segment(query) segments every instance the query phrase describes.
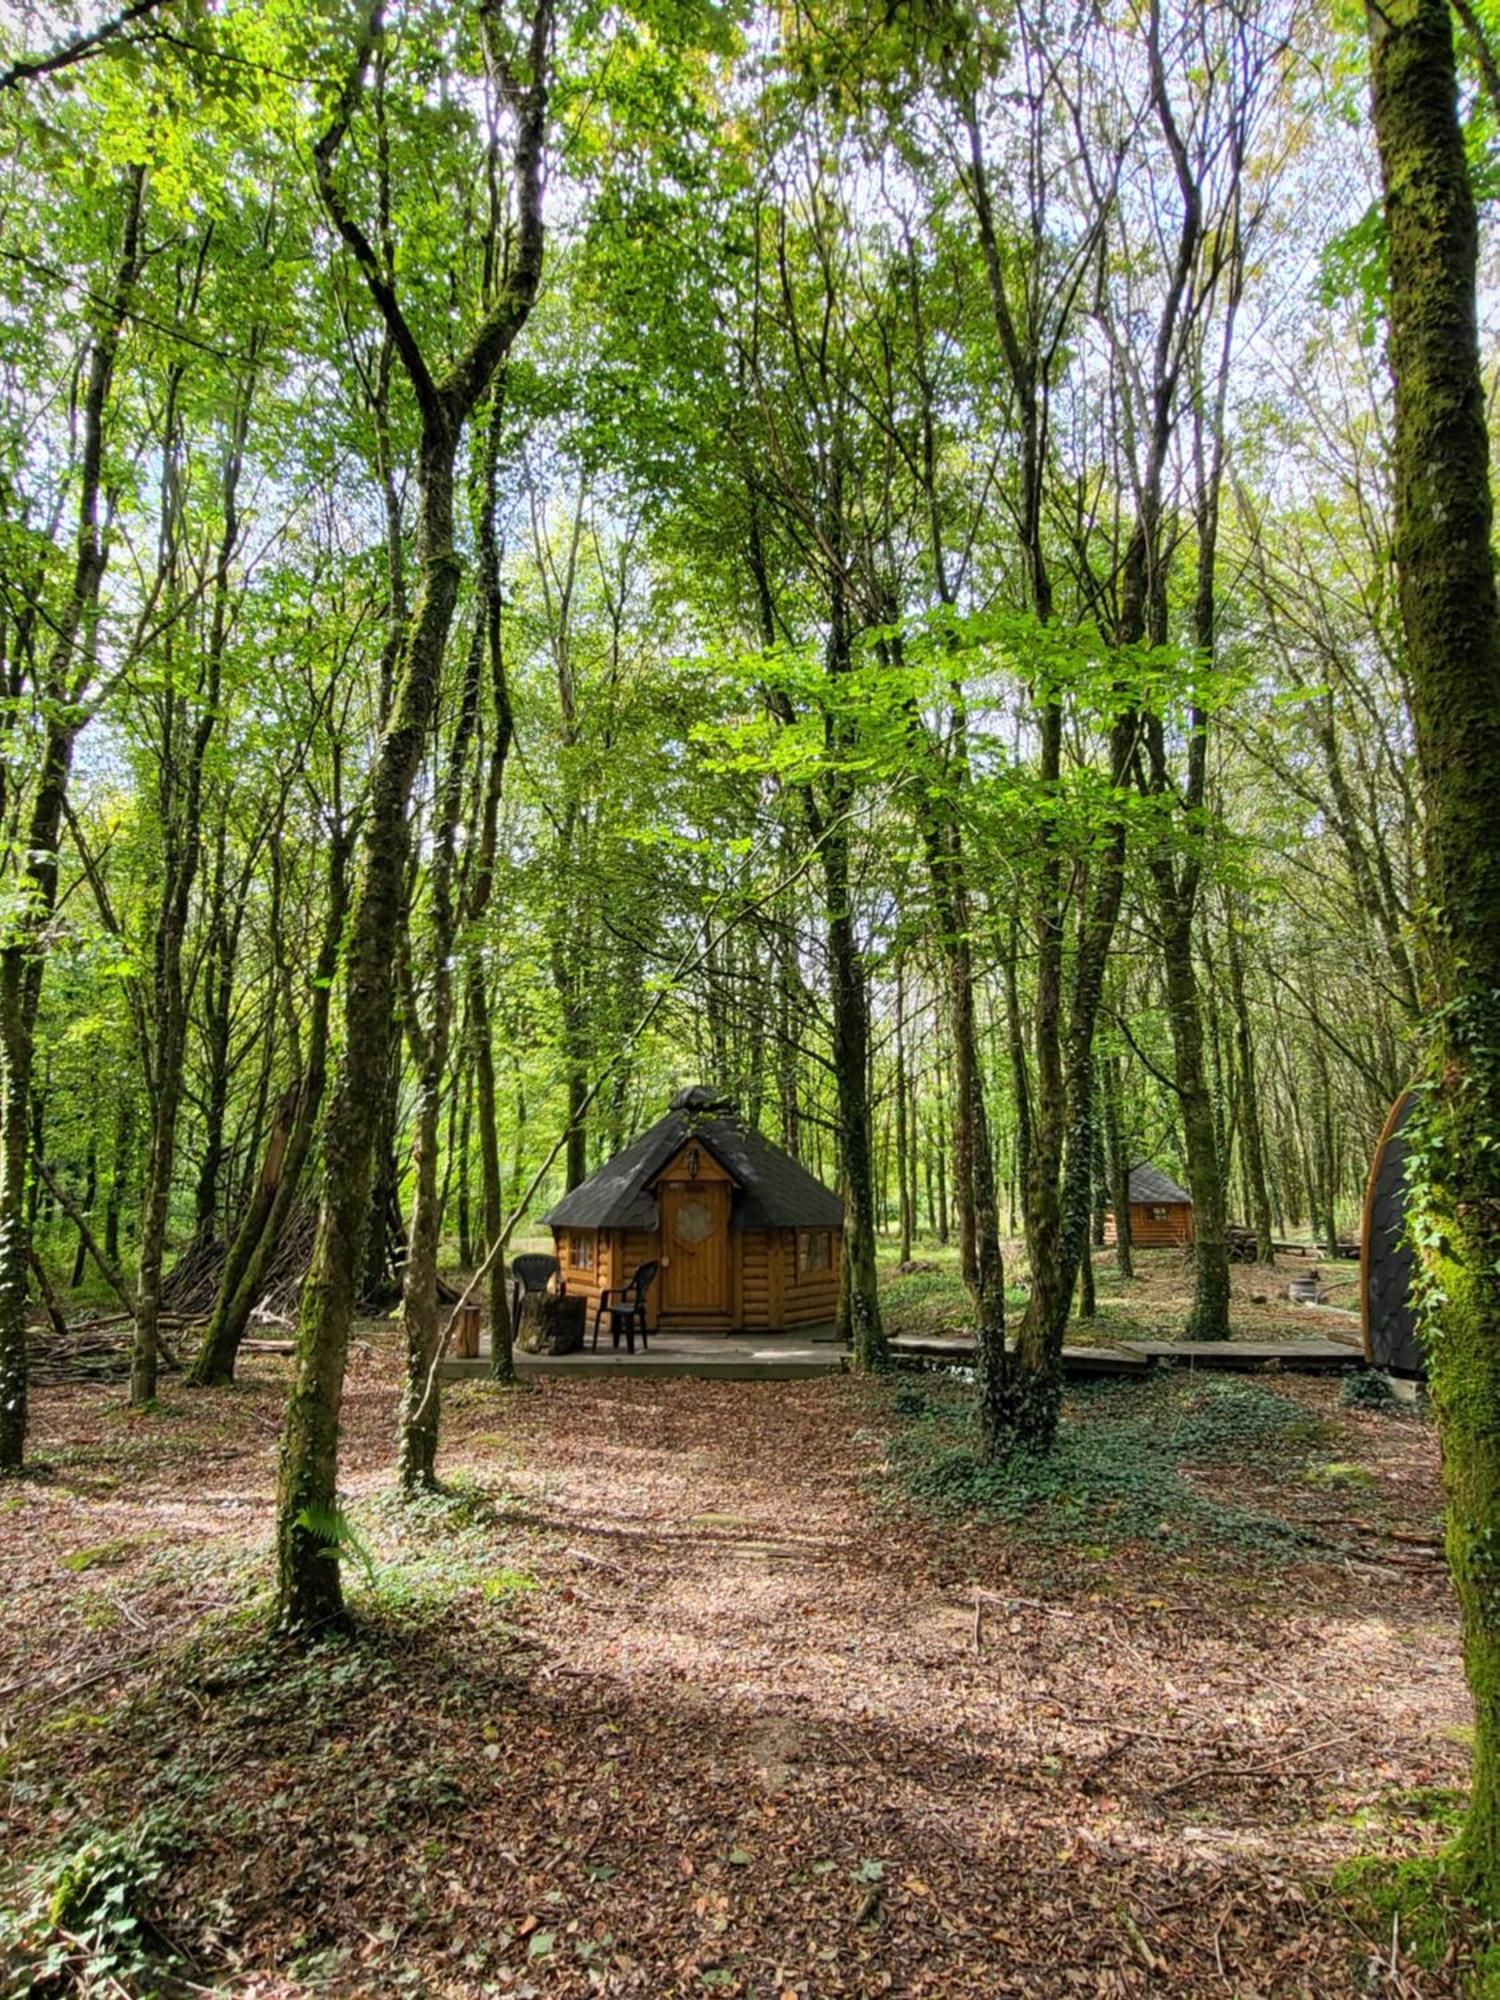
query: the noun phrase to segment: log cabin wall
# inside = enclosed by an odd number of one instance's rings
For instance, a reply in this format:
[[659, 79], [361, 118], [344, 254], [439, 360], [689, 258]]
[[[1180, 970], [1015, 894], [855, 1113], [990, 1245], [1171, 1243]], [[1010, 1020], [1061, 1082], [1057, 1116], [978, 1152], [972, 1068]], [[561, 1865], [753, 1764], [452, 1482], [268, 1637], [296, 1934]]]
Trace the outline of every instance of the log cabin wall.
[[[766, 1231], [745, 1231], [740, 1233], [739, 1321], [746, 1330], [768, 1330], [780, 1324], [773, 1310], [773, 1266], [778, 1260], [778, 1236]], [[780, 1286], [774, 1286], [778, 1306]]]
[[578, 1229], [566, 1229], [554, 1232], [554, 1244], [562, 1279], [569, 1294], [585, 1298], [587, 1302], [586, 1329], [591, 1332], [594, 1312], [601, 1290], [613, 1281], [608, 1274], [611, 1233]]
[[[833, 1322], [836, 1316], [841, 1232], [789, 1230], [732, 1232], [728, 1246], [734, 1285], [733, 1326], [750, 1331], [774, 1331]], [[556, 1251], [568, 1293], [586, 1299], [586, 1332], [591, 1339], [594, 1315], [603, 1289], [619, 1290], [643, 1263], [660, 1259], [659, 1235], [646, 1230], [600, 1231], [561, 1229], [554, 1232]], [[655, 1332], [661, 1323], [659, 1278], [647, 1296], [647, 1326]]]
[[[1192, 1207], [1188, 1204], [1130, 1203], [1130, 1213], [1132, 1246], [1138, 1248], [1186, 1246], [1194, 1241], [1194, 1219]], [[1113, 1214], [1108, 1212], [1105, 1224], [1105, 1244], [1113, 1244], [1116, 1236]]]
[[833, 1322], [836, 1318], [841, 1247], [841, 1230], [784, 1230], [776, 1232], [781, 1244], [781, 1260], [784, 1277], [783, 1307], [780, 1325], [789, 1328]]

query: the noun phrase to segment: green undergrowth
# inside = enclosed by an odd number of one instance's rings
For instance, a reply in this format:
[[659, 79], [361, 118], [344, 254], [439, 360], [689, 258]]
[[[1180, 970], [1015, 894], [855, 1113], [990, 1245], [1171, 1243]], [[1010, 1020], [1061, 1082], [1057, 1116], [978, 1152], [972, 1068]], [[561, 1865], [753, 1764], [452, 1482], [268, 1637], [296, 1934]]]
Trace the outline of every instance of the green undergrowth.
[[207, 1901], [195, 1857], [225, 1841], [247, 1856], [294, 1848], [313, 1871], [356, 1867], [374, 1840], [406, 1853], [419, 1837], [436, 1856], [460, 1836], [477, 1757], [490, 1758], [539, 1656], [515, 1612], [541, 1586], [489, 1530], [490, 1502], [464, 1491], [405, 1503], [392, 1498], [360, 1507], [357, 1526], [377, 1565], [373, 1584], [346, 1573], [354, 1623], [295, 1646], [270, 1631], [268, 1597], [210, 1617], [188, 1636], [169, 1641], [125, 1695], [99, 1712], [23, 1719], [0, 1770], [12, 1811], [37, 1834], [0, 1852], [0, 1997], [128, 1994], [132, 2000], [169, 2000], [206, 1989], [181, 1978], [187, 1953], [205, 1966], [267, 1885], [229, 1878]]
[[1018, 1450], [996, 1462], [981, 1458], [971, 1393], [955, 1382], [896, 1388], [889, 1399], [897, 1424], [887, 1440], [888, 1472], [898, 1491], [925, 1512], [1025, 1527], [1029, 1537], [1054, 1545], [1087, 1545], [1102, 1552], [1124, 1543], [1146, 1543], [1180, 1554], [1208, 1544], [1286, 1562], [1326, 1545], [1288, 1520], [1216, 1497], [1188, 1473], [1231, 1467], [1284, 1468], [1289, 1486], [1297, 1480], [1309, 1449], [1329, 1441], [1329, 1427], [1290, 1398], [1244, 1378], [1170, 1375], [1155, 1381], [1085, 1383], [1069, 1394], [1055, 1449], [1047, 1458]]
[[[894, 1264], [887, 1266], [881, 1273], [881, 1305], [888, 1336], [930, 1337], [973, 1333], [973, 1306], [953, 1250], [924, 1247], [914, 1252], [913, 1268], [903, 1272]], [[1011, 1286], [1006, 1291], [1007, 1312], [1012, 1314], [1025, 1308], [1026, 1290]]]
[[98, 1831], [43, 1856], [11, 1878], [0, 1896], [0, 1996], [51, 2000], [51, 1996], [128, 1993], [140, 2000], [184, 1992], [182, 1956], [154, 1916], [159, 1883], [184, 1841], [172, 1821], [160, 1814], [147, 1814], [122, 1831]]
[[1375, 1412], [1398, 1419], [1424, 1420], [1430, 1416], [1430, 1409], [1424, 1388], [1419, 1390], [1415, 1401], [1408, 1401], [1397, 1395], [1388, 1376], [1376, 1368], [1360, 1367], [1345, 1373], [1341, 1387], [1341, 1401], [1346, 1408]]
[[1500, 2000], [1500, 1922], [1480, 1911], [1455, 1883], [1449, 1853], [1402, 1859], [1386, 1855], [1358, 1857], [1338, 1867], [1330, 1886], [1355, 1927], [1388, 1958], [1394, 1943], [1403, 1961], [1431, 1974], [1443, 1973], [1454, 1980], [1453, 1990], [1471, 2000]]
[[513, 1581], [519, 1573], [497, 1560], [503, 1516], [499, 1502], [463, 1472], [454, 1474], [441, 1489], [409, 1496], [389, 1491], [362, 1509], [356, 1525], [370, 1556], [364, 1564], [345, 1566], [355, 1616], [397, 1618], [444, 1609], [459, 1595], [477, 1591], [490, 1601], [519, 1595]]

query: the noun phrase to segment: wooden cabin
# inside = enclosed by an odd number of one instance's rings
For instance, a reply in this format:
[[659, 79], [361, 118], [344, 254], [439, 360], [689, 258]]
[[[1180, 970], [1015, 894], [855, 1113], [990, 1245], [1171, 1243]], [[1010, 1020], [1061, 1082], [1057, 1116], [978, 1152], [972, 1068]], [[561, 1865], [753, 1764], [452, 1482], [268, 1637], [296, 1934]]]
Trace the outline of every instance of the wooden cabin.
[[[1194, 1241], [1194, 1214], [1191, 1196], [1167, 1175], [1148, 1162], [1141, 1162], [1131, 1169], [1129, 1177], [1129, 1209], [1132, 1246], [1138, 1248], [1186, 1246]], [[1113, 1209], [1106, 1211], [1105, 1242], [1116, 1241]]]
[[644, 1262], [661, 1265], [646, 1302], [651, 1330], [780, 1331], [834, 1321], [836, 1310], [843, 1218], [842, 1201], [791, 1158], [737, 1118], [732, 1106], [701, 1085], [679, 1092], [664, 1118], [567, 1194], [543, 1219], [553, 1236], [566, 1290], [589, 1299], [588, 1324], [602, 1289], [618, 1291]]

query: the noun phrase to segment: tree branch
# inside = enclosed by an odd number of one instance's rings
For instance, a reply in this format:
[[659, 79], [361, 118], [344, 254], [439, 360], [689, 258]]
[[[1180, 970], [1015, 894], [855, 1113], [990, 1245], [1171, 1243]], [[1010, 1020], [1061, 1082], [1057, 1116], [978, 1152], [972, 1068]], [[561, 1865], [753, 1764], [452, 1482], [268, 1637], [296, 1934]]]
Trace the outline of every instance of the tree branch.
[[444, 405], [396, 294], [367, 235], [349, 211], [333, 175], [333, 164], [364, 92], [365, 76], [376, 44], [384, 32], [385, 0], [369, 0], [356, 44], [354, 57], [342, 89], [332, 122], [313, 146], [313, 160], [320, 201], [339, 235], [355, 259], [411, 381], [425, 426], [444, 421]]
[[33, 59], [21, 59], [0, 73], [0, 92], [15, 88], [26, 81], [56, 73], [86, 59], [117, 38], [126, 28], [155, 11], [165, 0], [135, 0], [132, 4], [98, 27], [54, 48], [49, 54]]

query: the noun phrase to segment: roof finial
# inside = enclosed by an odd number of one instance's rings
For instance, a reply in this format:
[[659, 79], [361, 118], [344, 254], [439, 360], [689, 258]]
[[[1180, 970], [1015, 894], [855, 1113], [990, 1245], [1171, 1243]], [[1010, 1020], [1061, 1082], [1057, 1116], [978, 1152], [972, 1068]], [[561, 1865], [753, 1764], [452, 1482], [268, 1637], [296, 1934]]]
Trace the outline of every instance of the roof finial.
[[731, 1114], [735, 1108], [732, 1099], [702, 1083], [689, 1086], [677, 1092], [670, 1102], [670, 1110], [697, 1113], [713, 1112], [722, 1115]]

